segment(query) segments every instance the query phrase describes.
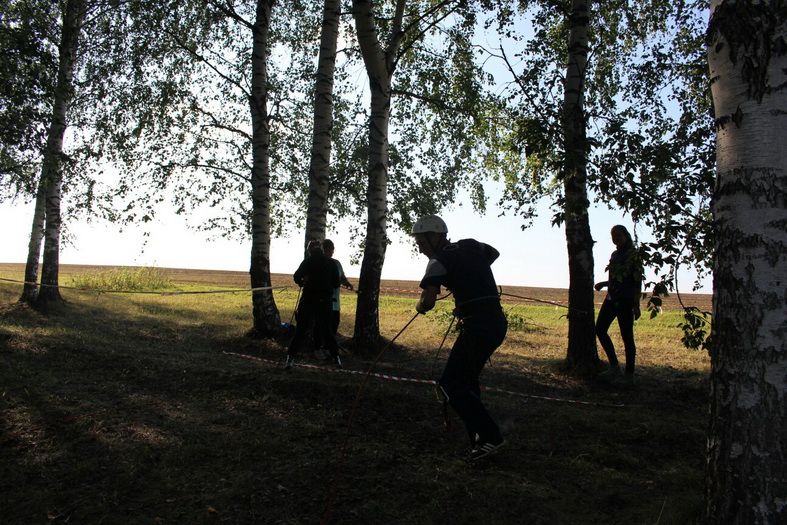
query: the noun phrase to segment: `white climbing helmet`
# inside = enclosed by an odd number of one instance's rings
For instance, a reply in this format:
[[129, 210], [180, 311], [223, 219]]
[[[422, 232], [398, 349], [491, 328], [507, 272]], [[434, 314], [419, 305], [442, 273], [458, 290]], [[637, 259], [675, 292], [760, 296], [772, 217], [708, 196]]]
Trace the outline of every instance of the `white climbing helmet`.
[[413, 235], [432, 232], [439, 233], [448, 233], [447, 225], [438, 215], [427, 215], [417, 220], [413, 225], [411, 234]]

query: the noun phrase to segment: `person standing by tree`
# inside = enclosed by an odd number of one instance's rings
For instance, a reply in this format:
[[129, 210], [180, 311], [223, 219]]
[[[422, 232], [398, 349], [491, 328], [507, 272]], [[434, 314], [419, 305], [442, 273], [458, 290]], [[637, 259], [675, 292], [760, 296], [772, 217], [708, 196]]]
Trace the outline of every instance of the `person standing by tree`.
[[340, 286], [334, 287], [332, 297], [332, 310], [331, 325], [333, 335], [337, 334], [340, 321], [340, 287], [344, 287], [349, 290], [354, 290], [353, 285], [349, 282], [344, 273], [341, 263], [333, 257], [335, 249], [334, 243], [330, 239], [325, 239], [322, 243], [323, 252], [336, 266], [339, 273]]
[[464, 239], [452, 244], [447, 238], [447, 226], [441, 218], [435, 215], [429, 215], [418, 220], [413, 226], [412, 232], [420, 252], [430, 259], [420, 286], [423, 290], [415, 310], [423, 314], [434, 308], [441, 285], [453, 292], [455, 303], [454, 315], [459, 319], [459, 335], [453, 346], [439, 383], [446, 398], [465, 424], [471, 441], [470, 461], [477, 460], [497, 451], [505, 442], [498, 426], [484, 407], [480, 397], [479, 376], [486, 362], [503, 341], [507, 331], [507, 322], [501, 307], [496, 283], [490, 265], [499, 257], [499, 252], [490, 246], [472, 239]]
[[320, 241], [313, 240], [308, 243], [307, 256], [296, 271], [293, 277], [295, 282], [303, 288], [296, 316], [296, 327], [295, 336], [289, 346], [284, 369], [291, 369], [295, 363], [295, 358], [300, 347], [306, 338], [309, 327], [314, 324], [318, 340], [324, 341], [337, 367], [341, 368], [342, 364], [338, 354], [338, 347], [333, 333], [331, 329], [331, 302], [333, 289], [339, 286], [339, 272], [332, 260], [323, 253]]
[[607, 281], [602, 281], [595, 284], [595, 290], [599, 291], [606, 286], [608, 291], [597, 318], [595, 332], [608, 358], [610, 369], [603, 374], [611, 379], [619, 379], [621, 373], [613, 342], [608, 334], [608, 330], [613, 320], [617, 318], [624, 345], [626, 361], [624, 381], [628, 384], [633, 383], [636, 350], [633, 331], [633, 322], [641, 316], [639, 303], [643, 272], [641, 264], [631, 236], [625, 226], [617, 225], [611, 229], [611, 238], [617, 249], [612, 254], [607, 268], [609, 277]]

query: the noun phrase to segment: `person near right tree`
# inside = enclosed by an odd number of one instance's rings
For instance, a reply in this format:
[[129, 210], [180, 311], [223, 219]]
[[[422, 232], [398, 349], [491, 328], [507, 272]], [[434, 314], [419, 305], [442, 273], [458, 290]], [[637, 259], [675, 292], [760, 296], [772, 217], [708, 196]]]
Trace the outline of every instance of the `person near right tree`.
[[[612, 254], [608, 266], [608, 280], [596, 283], [594, 290], [598, 291], [607, 286], [607, 294], [597, 317], [595, 331], [599, 341], [607, 356], [610, 368], [601, 376], [616, 382], [621, 381], [625, 384], [632, 384], [634, 375], [636, 351], [633, 328], [634, 321], [640, 317], [640, 300], [643, 272], [642, 266], [631, 236], [625, 226], [617, 225], [611, 229], [611, 237], [616, 249]], [[608, 329], [615, 318], [617, 319], [625, 351], [625, 375], [621, 371], [613, 343], [608, 333]]]

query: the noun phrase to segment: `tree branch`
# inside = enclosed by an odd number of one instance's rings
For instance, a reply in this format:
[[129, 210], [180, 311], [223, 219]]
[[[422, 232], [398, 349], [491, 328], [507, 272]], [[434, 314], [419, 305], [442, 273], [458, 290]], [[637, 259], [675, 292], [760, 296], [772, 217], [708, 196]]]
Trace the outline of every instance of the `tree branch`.
[[253, 30], [255, 25], [238, 14], [234, 7], [231, 0], [225, 0], [224, 4], [217, 2], [211, 2], [211, 4], [218, 9], [227, 16], [243, 25], [248, 29]]
[[458, 113], [469, 114], [458, 107], [447, 105], [440, 99], [430, 97], [409, 91], [398, 89], [392, 89], [392, 95], [397, 95], [404, 96], [425, 102], [441, 109], [452, 111]]
[[179, 36], [165, 28], [162, 30], [167, 34], [184, 50], [191, 54], [195, 58], [206, 65], [210, 69], [214, 71], [218, 76], [230, 84], [241, 90], [246, 97], [251, 97], [251, 93], [246, 90], [242, 84], [221, 71], [216, 67], [202, 55], [195, 50], [191, 49]]
[[[409, 43], [401, 48], [397, 54], [396, 60], [397, 60], [413, 47], [414, 44], [425, 34], [431, 29], [437, 25], [455, 11], [456, 7], [450, 9], [442, 16], [435, 19], [422, 30], [418, 32], [411, 38]], [[409, 33], [413, 27], [418, 27], [422, 21], [454, 0], [443, 0], [425, 12], [411, 23], [402, 31], [402, 35]]]
[[205, 116], [210, 118], [211, 122], [208, 126], [214, 128], [221, 129], [235, 133], [241, 136], [248, 141], [252, 141], [252, 136], [247, 132], [229, 125], [221, 123], [217, 117], [211, 112], [204, 109], [197, 105], [193, 107], [197, 112]]
[[251, 178], [243, 175], [233, 170], [219, 166], [212, 165], [194, 162], [195, 163], [187, 162], [189, 163], [171, 162], [167, 163], [155, 162], [153, 163], [159, 167], [167, 169], [178, 168], [209, 169], [223, 172], [238, 178], [248, 183], [251, 183]]

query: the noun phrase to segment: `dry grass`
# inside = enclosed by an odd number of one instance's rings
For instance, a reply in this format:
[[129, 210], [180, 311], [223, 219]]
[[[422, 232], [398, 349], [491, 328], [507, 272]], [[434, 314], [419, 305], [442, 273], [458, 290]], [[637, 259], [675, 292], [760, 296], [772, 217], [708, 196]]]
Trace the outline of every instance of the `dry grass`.
[[[516, 326], [483, 375], [484, 383], [532, 397], [488, 393], [485, 400], [504, 426], [510, 447], [483, 465], [469, 466], [460, 458], [466, 439], [455, 418], [450, 432], [442, 428], [441, 408], [429, 386], [376, 381], [369, 382], [349, 435], [346, 424], [360, 380], [358, 376], [298, 368], [289, 374], [267, 364], [225, 355], [227, 350], [275, 361], [282, 359], [285, 341], [252, 341], [243, 336], [250, 323], [248, 294], [157, 296], [102, 294], [63, 290], [68, 305], [47, 317], [15, 304], [20, 285], [0, 282], [0, 523], [318, 523], [324, 513], [331, 483], [337, 488], [330, 510], [334, 523], [684, 523], [695, 521], [701, 505], [708, 360], [705, 354], [681, 349], [676, 312], [637, 322], [639, 382], [635, 389], [622, 391], [562, 374], [559, 368], [565, 349], [565, 321], [562, 309], [543, 305], [507, 304]], [[437, 348], [447, 327], [447, 315], [436, 312], [417, 319], [380, 361], [378, 370], [414, 377], [433, 378], [446, 351], [436, 360]], [[248, 287], [243, 273], [167, 271], [177, 288]], [[381, 332], [391, 338], [413, 315], [413, 298], [399, 291], [381, 301]], [[283, 320], [289, 319], [296, 297], [296, 289], [275, 292]], [[341, 333], [351, 333], [355, 297], [344, 295]], [[0, 278], [20, 279], [21, 269], [0, 265]], [[364, 369], [369, 362], [348, 355], [347, 368]], [[340, 449], [348, 442], [348, 459], [340, 466]], [[414, 283], [385, 283], [389, 288], [406, 289]], [[85, 269], [63, 268], [65, 276]], [[289, 284], [283, 275], [274, 284]], [[554, 297], [549, 289], [540, 298]]]

